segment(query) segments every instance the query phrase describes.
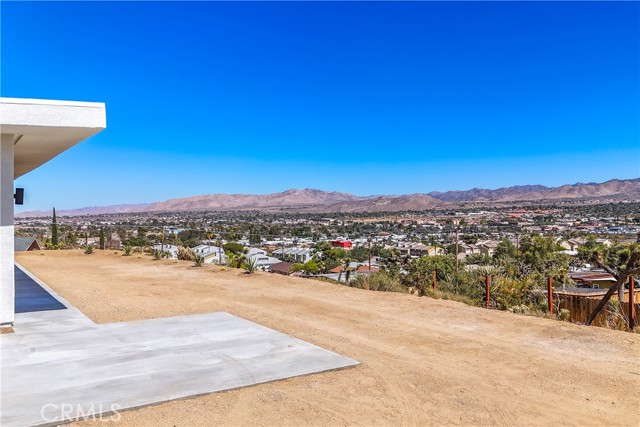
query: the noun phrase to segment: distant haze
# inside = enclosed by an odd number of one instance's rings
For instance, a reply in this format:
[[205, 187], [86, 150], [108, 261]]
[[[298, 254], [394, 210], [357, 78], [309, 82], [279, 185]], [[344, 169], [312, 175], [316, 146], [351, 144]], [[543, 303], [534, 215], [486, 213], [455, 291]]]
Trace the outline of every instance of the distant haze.
[[[215, 194], [194, 196], [174, 199], [148, 204], [133, 204], [83, 208], [57, 211], [59, 216], [72, 216], [135, 212], [168, 212], [204, 210], [209, 211], [223, 211], [269, 209], [284, 209], [302, 212], [373, 212], [396, 211], [420, 211], [467, 202], [485, 203], [575, 200], [605, 201], [622, 200], [640, 200], [640, 178], [625, 180], [612, 180], [602, 183], [580, 183], [555, 187], [549, 187], [534, 185], [508, 187], [492, 190], [475, 188], [465, 191], [431, 192], [426, 194], [357, 196], [352, 194], [311, 189], [293, 189], [278, 193], [262, 195], [236, 194]], [[31, 211], [18, 214], [19, 218], [50, 216], [51, 211]]]

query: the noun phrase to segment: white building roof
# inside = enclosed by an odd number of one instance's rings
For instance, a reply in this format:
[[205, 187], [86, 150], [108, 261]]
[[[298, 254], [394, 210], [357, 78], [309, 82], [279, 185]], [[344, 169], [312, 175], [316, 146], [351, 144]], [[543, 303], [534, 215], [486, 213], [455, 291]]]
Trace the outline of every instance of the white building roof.
[[84, 140], [98, 133], [106, 128], [106, 112], [104, 103], [12, 98], [0, 98], [0, 123], [2, 135], [13, 135], [14, 143], [14, 178], [18, 178], [45, 163], [64, 151]]

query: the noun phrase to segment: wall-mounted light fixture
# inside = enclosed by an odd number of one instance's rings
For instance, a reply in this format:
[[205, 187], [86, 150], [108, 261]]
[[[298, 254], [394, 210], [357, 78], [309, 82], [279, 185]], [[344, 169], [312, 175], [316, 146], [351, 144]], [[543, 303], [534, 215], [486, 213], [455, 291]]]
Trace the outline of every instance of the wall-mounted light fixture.
[[18, 205], [23, 205], [24, 199], [24, 188], [16, 188], [15, 195], [14, 193], [15, 204]]

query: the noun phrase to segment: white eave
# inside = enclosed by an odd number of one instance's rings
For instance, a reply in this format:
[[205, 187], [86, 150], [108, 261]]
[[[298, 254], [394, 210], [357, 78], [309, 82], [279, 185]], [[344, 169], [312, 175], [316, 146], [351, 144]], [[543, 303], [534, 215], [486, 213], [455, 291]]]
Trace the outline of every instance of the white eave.
[[106, 128], [106, 112], [104, 103], [49, 100], [12, 98], [0, 98], [0, 130], [2, 134], [13, 135], [15, 147], [14, 156], [14, 178], [20, 177], [50, 160], [57, 155]]

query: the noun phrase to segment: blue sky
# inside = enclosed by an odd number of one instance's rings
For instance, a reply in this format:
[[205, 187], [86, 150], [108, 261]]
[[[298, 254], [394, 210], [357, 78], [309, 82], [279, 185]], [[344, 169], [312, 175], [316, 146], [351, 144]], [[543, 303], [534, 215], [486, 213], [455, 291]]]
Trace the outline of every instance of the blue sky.
[[159, 201], [169, 198], [221, 192], [261, 194], [295, 188], [315, 188], [359, 194], [394, 194], [530, 184], [556, 185], [640, 176], [640, 4], [636, 2], [605, 3], [585, 2], [471, 2], [348, 2], [236, 2], [152, 3], [102, 2], [1, 2], [1, 96], [106, 102], [108, 129], [15, 182], [26, 189], [26, 204], [16, 211]]

